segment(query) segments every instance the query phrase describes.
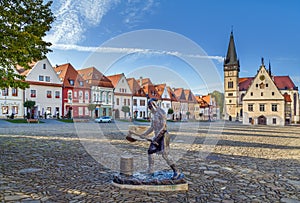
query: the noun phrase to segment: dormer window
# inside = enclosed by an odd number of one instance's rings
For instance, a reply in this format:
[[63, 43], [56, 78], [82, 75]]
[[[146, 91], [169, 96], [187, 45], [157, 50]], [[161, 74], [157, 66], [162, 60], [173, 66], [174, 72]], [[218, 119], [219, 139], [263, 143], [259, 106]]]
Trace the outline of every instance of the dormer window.
[[70, 85], [74, 86], [74, 80], [70, 79], [69, 80]]

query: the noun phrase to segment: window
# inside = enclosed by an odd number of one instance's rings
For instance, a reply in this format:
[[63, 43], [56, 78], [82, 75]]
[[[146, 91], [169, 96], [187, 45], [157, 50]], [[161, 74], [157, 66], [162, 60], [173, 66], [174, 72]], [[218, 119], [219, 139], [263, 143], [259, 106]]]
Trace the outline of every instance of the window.
[[126, 99], [124, 99], [124, 104], [126, 107]]
[[233, 102], [231, 101], [233, 100], [229, 100], [229, 103]]
[[248, 104], [248, 111], [253, 112], [253, 104]]
[[233, 88], [233, 81], [229, 81], [228, 84], [228, 88]]
[[18, 89], [16, 88], [12, 88], [12, 96], [18, 96]]
[[8, 114], [8, 106], [2, 106], [2, 114]]
[[258, 87], [258, 84], [256, 84], [256, 87]]
[[77, 93], [78, 92], [74, 91], [74, 98], [77, 98]]
[[30, 90], [30, 94], [31, 92], [30, 97], [36, 97], [36, 90]]
[[51, 115], [51, 107], [47, 107], [46, 113], [48, 114], [46, 115]]
[[50, 82], [50, 76], [45, 76], [45, 80], [46, 82]]
[[46, 94], [47, 94], [47, 98], [52, 98], [52, 91], [50, 91], [48, 90]]
[[130, 99], [128, 99], [128, 100], [127, 103], [128, 101], [128, 106], [130, 106]]
[[263, 96], [263, 92], [261, 92], [261, 96]]
[[276, 124], [276, 118], [273, 118], [272, 120], [273, 122], [271, 123]]
[[55, 98], [60, 98], [60, 91], [55, 91]]
[[274, 94], [276, 93], [272, 92], [272, 96], [276, 95]]
[[2, 91], [2, 96], [8, 96], [8, 88], [4, 88]]
[[116, 99], [116, 104], [119, 105], [119, 98]]
[[260, 104], [260, 111], [265, 111], [265, 105], [264, 104]]
[[46, 64], [43, 64], [43, 69], [46, 69]]
[[278, 111], [277, 108], [277, 104], [272, 104], [272, 111], [275, 112], [273, 111], [277, 112]]
[[14, 114], [18, 114], [18, 106], [12, 106], [12, 113]]
[[252, 123], [252, 119], [253, 120], [251, 116], [249, 119], [249, 123], [253, 124]]
[[72, 103], [72, 91], [70, 89], [68, 92], [68, 103]]
[[250, 95], [253, 96], [253, 92], [251, 92]]
[[145, 100], [140, 100], [140, 106], [145, 106]]
[[268, 83], [266, 83], [266, 87], [268, 87]]
[[79, 85], [82, 86], [83, 86], [83, 81], [79, 81]]
[[74, 80], [69, 79], [69, 81], [70, 85], [74, 86]]
[[44, 76], [40, 75], [39, 76], [39, 81], [44, 81]]
[[88, 102], [89, 100], [89, 93], [87, 92], [85, 92], [85, 101]]
[[233, 96], [233, 93], [228, 93], [228, 96]]
[[133, 105], [136, 106], [137, 106], [137, 99], [133, 99]]

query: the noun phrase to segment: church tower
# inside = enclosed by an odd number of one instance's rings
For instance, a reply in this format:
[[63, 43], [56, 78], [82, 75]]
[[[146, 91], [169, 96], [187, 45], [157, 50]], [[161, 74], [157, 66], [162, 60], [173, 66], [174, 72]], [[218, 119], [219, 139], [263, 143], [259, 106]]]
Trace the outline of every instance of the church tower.
[[224, 107], [225, 109], [224, 113], [225, 117], [225, 120], [235, 120], [239, 119], [239, 85], [238, 87], [239, 81], [239, 73], [240, 69], [239, 60], [238, 60], [234, 41], [233, 32], [231, 31], [229, 44], [226, 57], [224, 61], [224, 97], [225, 103]]

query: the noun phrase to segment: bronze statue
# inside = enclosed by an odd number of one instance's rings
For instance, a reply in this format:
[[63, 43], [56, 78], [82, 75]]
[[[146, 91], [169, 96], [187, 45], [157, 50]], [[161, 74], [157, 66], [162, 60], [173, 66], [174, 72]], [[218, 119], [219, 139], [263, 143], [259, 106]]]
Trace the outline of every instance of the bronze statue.
[[[131, 135], [133, 134], [138, 136], [143, 139], [145, 139], [151, 142], [149, 147], [148, 150], [148, 167], [147, 172], [149, 173], [153, 173], [154, 157], [152, 156], [156, 153], [161, 154], [162, 156], [173, 171], [173, 175], [172, 179], [176, 179], [180, 177], [180, 173], [176, 167], [174, 162], [173, 161], [169, 156], [169, 135], [168, 135], [166, 122], [167, 120], [165, 111], [160, 107], [156, 104], [156, 99], [150, 99], [148, 102], [148, 107], [153, 115], [151, 119], [151, 124], [150, 128], [141, 134], [137, 134], [136, 132], [130, 131], [126, 138], [129, 141], [135, 141], [135, 140]], [[154, 136], [150, 139], [146, 137], [148, 135], [153, 132], [154, 130]]]

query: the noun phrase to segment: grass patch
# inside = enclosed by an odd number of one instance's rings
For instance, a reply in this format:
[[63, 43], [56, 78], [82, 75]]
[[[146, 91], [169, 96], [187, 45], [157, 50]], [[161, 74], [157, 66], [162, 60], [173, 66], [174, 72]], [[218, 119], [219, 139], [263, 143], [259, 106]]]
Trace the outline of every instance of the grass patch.
[[73, 119], [57, 119], [57, 121], [59, 121], [67, 123], [74, 123]]
[[[11, 123], [28, 123], [27, 120], [28, 119], [7, 119], [6, 121], [10, 122]], [[44, 123], [44, 122], [39, 120], [39, 123]], [[36, 122], [31, 122], [34, 123], [38, 123]]]

